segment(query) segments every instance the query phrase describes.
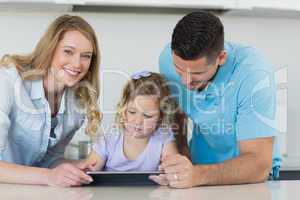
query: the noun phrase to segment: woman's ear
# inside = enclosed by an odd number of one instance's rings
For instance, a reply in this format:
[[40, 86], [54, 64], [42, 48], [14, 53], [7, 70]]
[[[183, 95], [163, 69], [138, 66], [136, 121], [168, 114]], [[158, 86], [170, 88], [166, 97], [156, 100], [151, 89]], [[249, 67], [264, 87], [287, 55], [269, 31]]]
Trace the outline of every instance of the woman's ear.
[[121, 112], [121, 117], [120, 122], [123, 123], [126, 121], [126, 110], [122, 111]]

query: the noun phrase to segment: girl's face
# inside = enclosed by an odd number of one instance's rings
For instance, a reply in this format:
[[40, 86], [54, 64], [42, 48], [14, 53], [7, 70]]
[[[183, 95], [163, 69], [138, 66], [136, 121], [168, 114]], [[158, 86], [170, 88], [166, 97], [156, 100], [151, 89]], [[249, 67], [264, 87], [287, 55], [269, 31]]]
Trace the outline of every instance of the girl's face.
[[81, 33], [78, 31], [67, 31], [64, 35], [62, 40], [60, 40], [54, 52], [53, 58], [51, 64], [50, 70], [50, 74], [54, 77], [55, 84], [59, 84], [60, 87], [72, 87], [77, 83], [85, 76], [89, 69], [92, 57], [93, 51], [92, 43]]
[[158, 123], [160, 119], [160, 112], [159, 103], [158, 99], [156, 95], [140, 95], [136, 97], [135, 97], [133, 101], [130, 101], [127, 105], [127, 107], [125, 113], [125, 130], [126, 134], [128, 134], [138, 138], [143, 138], [148, 137], [154, 132], [157, 127]]

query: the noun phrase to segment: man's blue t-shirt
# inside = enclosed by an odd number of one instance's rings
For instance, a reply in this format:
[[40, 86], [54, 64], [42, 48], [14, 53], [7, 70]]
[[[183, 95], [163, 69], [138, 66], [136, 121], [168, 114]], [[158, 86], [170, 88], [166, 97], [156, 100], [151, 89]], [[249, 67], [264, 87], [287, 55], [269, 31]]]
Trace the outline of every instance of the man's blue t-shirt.
[[[265, 61], [263, 57], [253, 48], [232, 43], [226, 42], [224, 48], [228, 56], [224, 65], [220, 66], [216, 74], [210, 84], [203, 91], [191, 90], [188, 89], [182, 84], [180, 76], [175, 72], [170, 44], [165, 47], [160, 56], [159, 63], [160, 71], [167, 79], [171, 89], [172, 93], [176, 98], [181, 108], [193, 122], [193, 131], [189, 146], [193, 164], [213, 164], [220, 163], [239, 156], [239, 151], [238, 142], [240, 141], [266, 137], [272, 137], [277, 135], [275, 122], [276, 104], [276, 88], [274, 80], [274, 72], [271, 65]], [[273, 152], [273, 170], [270, 172], [275, 179], [278, 175], [281, 160], [279, 153], [277, 137], [275, 137]]]

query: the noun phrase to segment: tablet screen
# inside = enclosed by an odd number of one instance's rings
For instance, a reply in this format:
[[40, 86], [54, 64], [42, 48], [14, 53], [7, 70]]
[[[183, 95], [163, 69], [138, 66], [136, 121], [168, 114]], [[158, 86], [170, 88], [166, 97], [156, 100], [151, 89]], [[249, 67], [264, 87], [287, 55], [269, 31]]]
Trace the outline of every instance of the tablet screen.
[[88, 185], [105, 185], [109, 186], [120, 185], [154, 185], [158, 184], [148, 178], [151, 175], [158, 175], [162, 173], [160, 172], [113, 172], [103, 171], [100, 171], [96, 172], [87, 172], [93, 179], [94, 181]]

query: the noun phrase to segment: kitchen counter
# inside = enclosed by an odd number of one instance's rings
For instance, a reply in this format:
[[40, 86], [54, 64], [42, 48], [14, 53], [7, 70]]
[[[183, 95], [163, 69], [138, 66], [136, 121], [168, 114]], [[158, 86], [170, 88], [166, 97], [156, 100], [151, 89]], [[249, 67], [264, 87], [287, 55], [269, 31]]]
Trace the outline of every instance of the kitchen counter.
[[254, 200], [285, 200], [298, 199], [298, 194], [300, 194], [300, 181], [269, 181], [269, 182], [257, 184], [236, 185], [224, 186], [213, 186], [197, 187], [189, 189], [172, 189], [167, 187], [151, 186], [141, 186], [135, 187], [131, 186], [113, 187], [88, 187], [90, 186], [80, 187], [66, 188], [43, 186], [24, 185], [12, 184], [0, 184], [0, 199], [7, 200], [21, 199], [40, 200], [86, 200], [117, 199], [122, 199], [139, 200], [143, 199], [156, 200], [180, 200], [184, 199], [191, 200], [207, 199], [212, 200]]

